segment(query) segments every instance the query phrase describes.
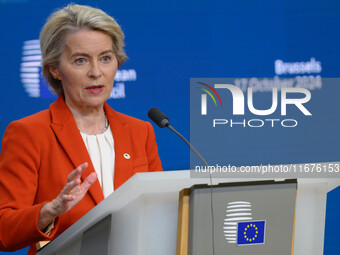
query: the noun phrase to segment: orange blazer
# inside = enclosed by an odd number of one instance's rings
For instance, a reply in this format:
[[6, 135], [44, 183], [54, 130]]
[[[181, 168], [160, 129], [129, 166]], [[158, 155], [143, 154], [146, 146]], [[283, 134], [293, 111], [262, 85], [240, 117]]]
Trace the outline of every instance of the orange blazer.
[[[66, 105], [61, 95], [48, 109], [33, 115], [11, 123], [6, 130], [3, 139], [2, 150], [0, 156], [0, 250], [7, 251], [12, 251], [31, 245], [28, 255], [36, 253], [35, 243], [42, 240], [50, 240], [56, 237], [84, 215], [92, 208], [103, 200], [104, 196], [98, 180], [93, 184], [83, 199], [70, 211], [56, 219], [54, 228], [49, 237], [41, 232], [37, 226], [40, 211], [43, 204], [56, 198], [66, 183], [68, 174], [83, 162], [88, 162], [89, 166], [82, 175], [82, 179], [86, 178], [90, 173], [95, 171], [88, 153], [71, 112]], [[115, 154], [114, 187], [116, 189], [137, 172], [161, 171], [162, 168], [155, 139], [154, 131], [150, 123], [116, 112], [105, 103], [104, 109], [111, 128], [114, 139]], [[123, 157], [125, 153], [130, 154], [130, 158]]]

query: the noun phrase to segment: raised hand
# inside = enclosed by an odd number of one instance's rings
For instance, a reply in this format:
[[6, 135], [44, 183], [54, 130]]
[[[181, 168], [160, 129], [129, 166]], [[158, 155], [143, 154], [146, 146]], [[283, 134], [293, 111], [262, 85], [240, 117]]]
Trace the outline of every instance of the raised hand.
[[81, 176], [84, 170], [88, 167], [88, 163], [86, 162], [79, 166], [68, 175], [67, 182], [63, 189], [62, 189], [60, 193], [54, 200], [43, 205], [39, 216], [38, 225], [39, 229], [42, 230], [46, 228], [55, 218], [64, 214], [68, 211], [72, 209], [85, 195], [88, 190], [91, 186], [97, 179], [97, 174], [94, 172], [89, 175], [82, 183]]

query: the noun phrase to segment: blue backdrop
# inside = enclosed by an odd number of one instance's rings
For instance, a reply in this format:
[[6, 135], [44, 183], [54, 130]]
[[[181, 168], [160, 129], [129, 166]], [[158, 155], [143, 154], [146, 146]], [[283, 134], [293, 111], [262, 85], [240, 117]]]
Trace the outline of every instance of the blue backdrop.
[[[190, 137], [190, 96], [190, 77], [292, 77], [308, 75], [325, 77], [339, 77], [340, 55], [339, 41], [340, 37], [340, 2], [336, 0], [261, 0], [257, 1], [187, 0], [160, 1], [152, 0], [139, 1], [135, 0], [113, 1], [103, 0], [101, 1], [76, 1], [80, 4], [86, 4], [103, 9], [118, 20], [126, 36], [126, 50], [129, 60], [121, 67], [112, 97], [108, 102], [115, 110], [146, 120], [148, 109], [156, 105], [169, 116], [173, 125], [186, 137]], [[55, 99], [46, 89], [39, 74], [40, 70], [36, 49], [40, 30], [49, 14], [55, 9], [66, 5], [69, 1], [0, 0], [0, 30], [2, 34], [0, 44], [0, 62], [1, 88], [3, 92], [0, 96], [0, 137], [11, 121], [21, 118], [47, 108]], [[189, 151], [184, 143], [167, 130], [155, 128], [160, 156], [165, 170], [189, 169]], [[325, 242], [325, 254], [340, 254], [340, 246], [337, 239], [340, 226], [338, 219], [340, 199], [340, 188], [328, 193]], [[247, 145], [251, 143], [267, 143], [269, 138], [264, 135], [253, 140], [243, 139], [245, 144], [241, 145], [259, 162], [263, 159], [267, 163], [290, 162], [289, 153], [283, 154], [280, 160], [272, 158], [264, 151]], [[322, 158], [331, 161], [340, 161], [336, 156], [339, 143], [327, 143], [333, 139], [339, 140], [335, 128], [327, 136], [326, 142], [323, 146], [329, 148], [318, 152]], [[282, 73], [274, 68], [277, 60], [293, 65], [299, 63], [318, 62], [321, 68], [316, 68], [310, 72], [296, 69]], [[336, 117], [339, 104], [325, 100], [319, 103], [318, 112], [327, 111]], [[322, 132], [322, 126], [316, 124], [316, 128], [305, 133], [299, 128], [299, 134], [309, 136]], [[252, 162], [243, 157], [233, 159], [233, 163], [245, 165]], [[299, 150], [306, 151], [311, 150], [310, 143], [299, 143]], [[290, 150], [290, 145], [278, 137], [276, 143], [288, 144], [281, 151]], [[313, 162], [314, 158], [305, 153], [302, 162]], [[233, 130], [235, 137], [242, 134]], [[16, 254], [26, 254], [26, 249]]]

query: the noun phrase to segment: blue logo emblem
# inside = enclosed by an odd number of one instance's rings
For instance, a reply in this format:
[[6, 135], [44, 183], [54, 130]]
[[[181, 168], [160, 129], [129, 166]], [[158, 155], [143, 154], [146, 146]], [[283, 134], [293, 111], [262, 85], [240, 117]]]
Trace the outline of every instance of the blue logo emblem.
[[237, 227], [237, 244], [238, 246], [245, 245], [264, 244], [265, 240], [265, 222], [264, 220], [262, 221], [256, 221], [238, 222]]
[[55, 98], [56, 96], [51, 93], [48, 88], [44, 79], [41, 74], [41, 62], [42, 58], [40, 48], [40, 44], [39, 40], [30, 40], [23, 43], [21, 64], [20, 67], [20, 76], [23, 86], [29, 97], [39, 98]]

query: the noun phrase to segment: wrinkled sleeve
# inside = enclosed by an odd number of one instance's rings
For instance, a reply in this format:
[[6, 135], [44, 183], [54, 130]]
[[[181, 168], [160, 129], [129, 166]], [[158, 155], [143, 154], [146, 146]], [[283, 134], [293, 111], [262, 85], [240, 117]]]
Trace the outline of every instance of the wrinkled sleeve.
[[21, 121], [17, 121], [11, 123], [6, 130], [3, 137], [2, 148], [0, 156], [0, 250], [11, 251], [23, 248], [42, 240], [49, 240], [53, 238], [58, 228], [58, 218], [55, 222], [55, 226], [49, 236], [40, 231], [38, 227], [38, 222], [40, 211], [44, 203], [34, 204], [37, 188], [41, 153], [40, 155], [39, 136], [38, 131], [34, 130], [29, 124]]
[[162, 165], [159, 156], [158, 152], [158, 148], [156, 142], [154, 130], [152, 126], [149, 122], [147, 122], [148, 130], [147, 142], [146, 146], [146, 150], [148, 157], [148, 167], [149, 171], [162, 171]]

